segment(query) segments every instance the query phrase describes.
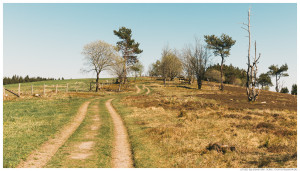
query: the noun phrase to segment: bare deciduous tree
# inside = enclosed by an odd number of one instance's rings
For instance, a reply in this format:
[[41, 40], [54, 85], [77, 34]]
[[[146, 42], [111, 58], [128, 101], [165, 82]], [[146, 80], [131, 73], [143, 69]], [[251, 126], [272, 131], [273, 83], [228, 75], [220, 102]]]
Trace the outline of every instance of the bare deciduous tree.
[[195, 45], [184, 49], [183, 55], [184, 57], [184, 66], [189, 68], [188, 70], [196, 77], [197, 81], [198, 89], [201, 89], [202, 85], [202, 80], [204, 79], [204, 75], [206, 71], [209, 58], [212, 55], [209, 55], [208, 50], [207, 48], [202, 45], [201, 44], [199, 39], [195, 38]]
[[137, 62], [131, 66], [130, 67], [131, 71], [133, 72], [135, 77], [135, 82], [138, 75], [141, 77], [142, 73], [144, 69], [144, 67], [140, 61]]
[[183, 70], [184, 74], [188, 81], [188, 84], [192, 84], [192, 83], [194, 80], [195, 74], [192, 63], [191, 64], [190, 55], [190, 51], [191, 51], [189, 47], [187, 47], [184, 49], [183, 50], [181, 58], [183, 66]]
[[166, 86], [166, 79], [169, 78], [170, 78], [171, 81], [176, 77], [182, 72], [182, 64], [175, 51], [173, 51], [166, 47], [166, 48], [163, 49], [162, 57], [160, 66], [158, 67], [160, 68], [159, 70], [161, 74], [159, 74], [163, 77], [164, 81], [164, 85]]
[[99, 87], [99, 76], [101, 72], [107, 69], [111, 64], [112, 58], [114, 58], [117, 54], [116, 50], [115, 50], [114, 46], [111, 45], [103, 41], [94, 41], [84, 46], [82, 53], [85, 57], [85, 59], [84, 57], [85, 63], [84, 62], [85, 68], [81, 70], [83, 71], [81, 72], [90, 72], [94, 71], [96, 74], [96, 92], [98, 91]]
[[124, 75], [125, 70], [124, 69], [124, 63], [126, 62], [125, 59], [119, 56], [115, 56], [112, 60], [112, 61], [111, 65], [110, 70], [113, 75], [117, 76], [119, 85], [119, 87], [118, 91], [122, 90], [121, 89], [121, 84], [123, 83], [122, 79]]

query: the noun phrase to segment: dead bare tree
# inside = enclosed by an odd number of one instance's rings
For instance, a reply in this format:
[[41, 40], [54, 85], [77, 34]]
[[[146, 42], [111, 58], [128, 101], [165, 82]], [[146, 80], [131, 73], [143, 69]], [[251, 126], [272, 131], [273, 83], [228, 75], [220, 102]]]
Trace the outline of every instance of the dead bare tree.
[[246, 91], [247, 91], [248, 101], [256, 101], [260, 92], [259, 89], [257, 92], [256, 89], [255, 89], [257, 81], [256, 82], [257, 76], [256, 78], [258, 68], [257, 65], [259, 60], [261, 56], [261, 53], [257, 58], [256, 51], [256, 40], [255, 43], [255, 56], [253, 61], [251, 64], [250, 56], [251, 44], [251, 40], [250, 21], [250, 9], [249, 7], [248, 14], [248, 24], [243, 23], [243, 25], [247, 26], [247, 28], [241, 27], [248, 32], [249, 43], [248, 50], [248, 60], [247, 67], [248, 65], [247, 72]]

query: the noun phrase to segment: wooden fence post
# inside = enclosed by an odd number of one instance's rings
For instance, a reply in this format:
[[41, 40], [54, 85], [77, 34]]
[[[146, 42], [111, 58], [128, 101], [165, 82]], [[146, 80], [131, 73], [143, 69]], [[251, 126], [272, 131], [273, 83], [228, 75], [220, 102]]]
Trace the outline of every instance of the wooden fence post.
[[5, 91], [5, 87], [3, 85], [3, 92], [4, 98], [6, 96]]
[[20, 97], [20, 82], [19, 85], [18, 90], [18, 94]]
[[31, 85], [31, 93], [33, 96], [33, 85]]
[[56, 84], [56, 93], [57, 95], [58, 88], [58, 84]]
[[43, 90], [43, 95], [45, 95], [45, 85], [44, 83]]
[[90, 82], [90, 92], [92, 89], [92, 82]]
[[67, 82], [66, 91], [68, 94], [68, 84]]

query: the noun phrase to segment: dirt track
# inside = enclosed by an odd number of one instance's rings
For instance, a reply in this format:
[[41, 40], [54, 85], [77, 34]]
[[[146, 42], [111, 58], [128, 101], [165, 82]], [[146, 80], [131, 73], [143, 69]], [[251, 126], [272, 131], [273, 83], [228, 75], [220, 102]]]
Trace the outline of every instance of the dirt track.
[[[115, 110], [111, 104], [112, 99], [111, 99], [106, 102], [106, 106], [113, 120], [114, 126], [114, 139], [112, 155], [112, 167], [115, 168], [132, 168], [133, 166], [132, 156], [131, 154], [130, 145], [128, 141], [128, 136], [126, 128], [123, 123], [122, 119], [118, 113]], [[140, 91], [139, 87], [137, 91]]]
[[148, 95], [150, 93], [150, 89], [148, 87], [144, 87], [147, 89], [146, 95]]
[[35, 151], [28, 156], [26, 160], [21, 162], [17, 167], [18, 168], [40, 168], [44, 167], [51, 158], [57, 151], [68, 139], [74, 132], [79, 126], [85, 118], [90, 101], [83, 103], [79, 109], [78, 112], [72, 121], [61, 129], [55, 136], [44, 143], [40, 146], [40, 148]]
[[143, 89], [147, 89], [146, 95], [148, 95], [150, 93], [150, 89], [143, 84]]
[[137, 94], [140, 93], [141, 89], [136, 85], [135, 86], [137, 90], [136, 92]]

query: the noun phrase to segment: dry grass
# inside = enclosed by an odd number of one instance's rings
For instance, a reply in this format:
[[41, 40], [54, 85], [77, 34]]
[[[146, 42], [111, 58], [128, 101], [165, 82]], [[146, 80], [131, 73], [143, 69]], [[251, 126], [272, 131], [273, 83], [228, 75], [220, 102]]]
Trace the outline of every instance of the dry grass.
[[[297, 112], [293, 109], [280, 109], [273, 110], [267, 107], [263, 108], [254, 109], [253, 106], [249, 108], [236, 108], [227, 103], [225, 104], [217, 99], [200, 97], [200, 95], [207, 94], [233, 94], [237, 96], [239, 92], [230, 92], [230, 89], [224, 92], [213, 90], [208, 86], [203, 86], [204, 90], [200, 90], [179, 87], [174, 84], [165, 88], [158, 82], [154, 82], [146, 85], [155, 91], [149, 96], [130, 96], [124, 99], [123, 103], [131, 107], [133, 111], [130, 115], [126, 115], [127, 119], [135, 120], [135, 124], [143, 130], [144, 134], [140, 134], [141, 138], [148, 139], [143, 143], [150, 141], [159, 147], [164, 150], [161, 158], [163, 165], [155, 167], [231, 167], [239, 168], [260, 167], [297, 167]], [[215, 150], [215, 148], [208, 148], [209, 144], [219, 143], [222, 147], [233, 147], [235, 150]]]

